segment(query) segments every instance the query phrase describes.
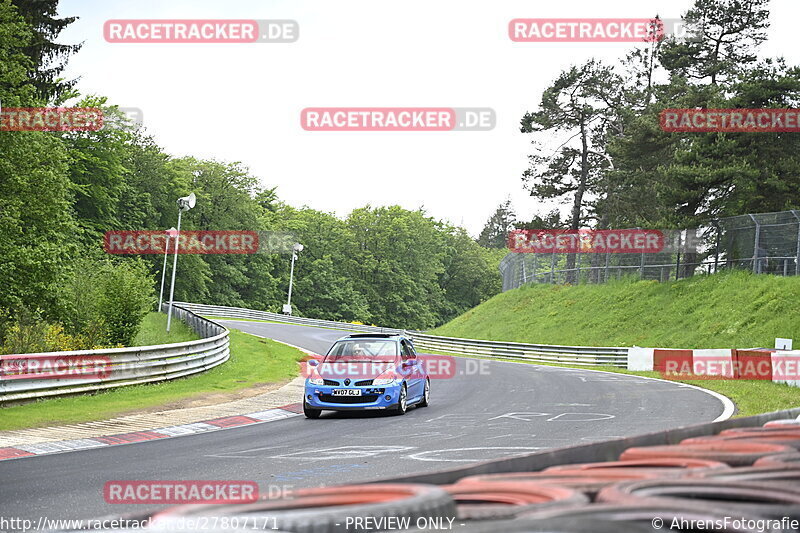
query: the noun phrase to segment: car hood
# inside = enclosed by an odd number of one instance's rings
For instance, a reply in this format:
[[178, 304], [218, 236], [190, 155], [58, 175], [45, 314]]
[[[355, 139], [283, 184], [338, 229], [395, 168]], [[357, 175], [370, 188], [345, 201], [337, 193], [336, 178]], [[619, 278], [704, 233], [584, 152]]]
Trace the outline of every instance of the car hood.
[[400, 368], [400, 361], [388, 362], [349, 361], [345, 362], [322, 363], [318, 365], [317, 372], [323, 379], [342, 380], [348, 378], [352, 380], [363, 379], [373, 379], [386, 372], [392, 370], [398, 371]]

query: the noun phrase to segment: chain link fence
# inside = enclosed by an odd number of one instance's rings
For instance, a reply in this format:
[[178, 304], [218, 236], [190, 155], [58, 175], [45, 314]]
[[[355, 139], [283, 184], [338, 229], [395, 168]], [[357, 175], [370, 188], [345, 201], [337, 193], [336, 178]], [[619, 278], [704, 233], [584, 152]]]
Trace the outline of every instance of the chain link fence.
[[604, 283], [610, 280], [632, 277], [639, 279], [664, 281], [685, 278], [700, 274], [711, 274], [726, 269], [746, 269], [758, 274], [766, 273], [783, 276], [800, 275], [800, 210], [744, 215], [717, 219], [707, 226], [670, 232], [672, 240], [685, 244], [660, 253], [509, 253], [500, 264], [504, 292], [529, 283], [566, 284]]

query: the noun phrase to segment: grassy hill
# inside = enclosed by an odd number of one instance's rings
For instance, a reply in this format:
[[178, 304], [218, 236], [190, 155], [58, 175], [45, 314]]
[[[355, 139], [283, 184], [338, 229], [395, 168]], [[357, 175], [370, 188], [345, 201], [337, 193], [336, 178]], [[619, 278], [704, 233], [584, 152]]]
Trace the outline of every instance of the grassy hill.
[[433, 331], [434, 335], [553, 344], [607, 346], [637, 346], [683, 348], [728, 348], [773, 347], [775, 337], [794, 338], [796, 348], [800, 348], [800, 277], [776, 277], [739, 271], [664, 283], [652, 281], [620, 281], [607, 284], [572, 286], [530, 285], [500, 294]]

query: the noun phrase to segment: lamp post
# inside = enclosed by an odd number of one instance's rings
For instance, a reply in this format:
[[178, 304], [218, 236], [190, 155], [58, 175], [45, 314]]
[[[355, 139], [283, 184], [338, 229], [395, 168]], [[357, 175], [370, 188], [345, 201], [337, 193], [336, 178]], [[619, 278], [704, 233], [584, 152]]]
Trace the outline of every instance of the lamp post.
[[168, 312], [168, 317], [166, 331], [170, 331], [174, 292], [176, 273], [178, 252], [180, 243], [179, 238], [181, 223], [181, 218], [182, 212], [187, 211], [195, 206], [196, 202], [196, 197], [194, 193], [192, 193], [188, 196], [179, 198], [177, 201], [179, 211], [178, 214], [178, 222], [175, 237], [175, 249], [171, 282], [170, 293], [170, 298]]
[[292, 250], [292, 254], [289, 286], [287, 302], [283, 307], [283, 313], [291, 316], [292, 312], [291, 299], [293, 283], [293, 274], [295, 261], [298, 257], [298, 253], [304, 249], [303, 245], [299, 243], [295, 243]]
[[173, 227], [166, 231], [166, 240], [162, 272], [160, 292], [158, 310], [158, 312], [161, 312], [163, 299], [163, 294], [165, 281], [165, 277], [169, 245], [171, 237], [177, 237], [178, 231], [175, 227]]

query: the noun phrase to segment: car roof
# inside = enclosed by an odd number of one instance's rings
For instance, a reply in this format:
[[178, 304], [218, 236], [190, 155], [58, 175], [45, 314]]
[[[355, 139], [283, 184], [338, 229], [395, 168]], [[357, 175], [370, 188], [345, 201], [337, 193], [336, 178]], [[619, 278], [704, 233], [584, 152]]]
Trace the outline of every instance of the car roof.
[[339, 340], [354, 339], [374, 338], [379, 339], [389, 339], [398, 340], [406, 338], [401, 335], [397, 334], [375, 333], [358, 333], [356, 334], [350, 334], [346, 336], [339, 339]]

